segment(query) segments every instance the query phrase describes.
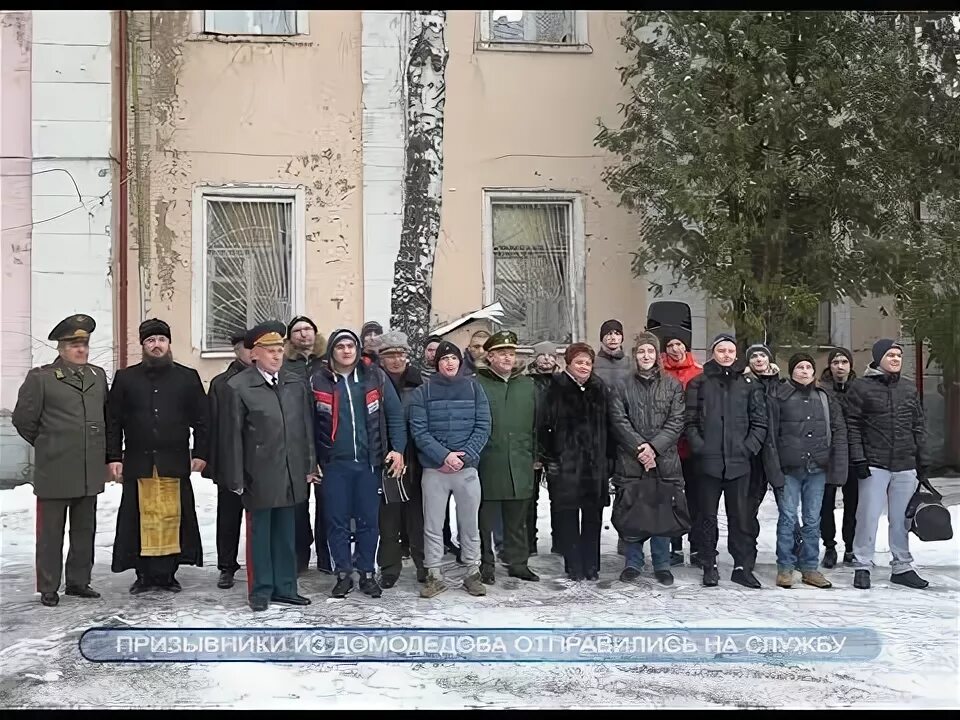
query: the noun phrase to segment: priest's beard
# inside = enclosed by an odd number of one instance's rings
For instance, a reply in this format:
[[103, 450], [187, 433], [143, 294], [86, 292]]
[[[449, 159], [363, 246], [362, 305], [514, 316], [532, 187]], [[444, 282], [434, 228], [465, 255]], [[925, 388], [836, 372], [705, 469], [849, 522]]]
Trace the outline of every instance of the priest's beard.
[[148, 354], [143, 354], [143, 364], [149, 369], [159, 369], [171, 366], [173, 362], [172, 350], [168, 350], [167, 353], [161, 356], [155, 356]]

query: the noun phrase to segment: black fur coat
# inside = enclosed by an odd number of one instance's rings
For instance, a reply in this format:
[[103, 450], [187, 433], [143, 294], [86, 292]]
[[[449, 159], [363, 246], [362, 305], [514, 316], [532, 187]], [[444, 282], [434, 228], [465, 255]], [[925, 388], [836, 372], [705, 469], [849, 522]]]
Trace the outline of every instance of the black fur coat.
[[552, 510], [567, 509], [590, 505], [605, 506], [609, 504], [607, 451], [608, 435], [608, 398], [605, 384], [593, 374], [582, 387], [565, 372], [554, 375], [547, 392], [540, 430], [542, 452], [547, 471], [547, 478]]

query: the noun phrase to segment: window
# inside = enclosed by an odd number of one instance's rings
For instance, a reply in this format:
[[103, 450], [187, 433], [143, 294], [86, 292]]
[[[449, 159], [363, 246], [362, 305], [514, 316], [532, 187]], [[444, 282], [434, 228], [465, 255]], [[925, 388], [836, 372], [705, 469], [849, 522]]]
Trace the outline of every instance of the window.
[[500, 301], [504, 309], [503, 326], [517, 332], [521, 344], [528, 346], [544, 340], [565, 344], [575, 341], [582, 335], [583, 232], [579, 196], [532, 193], [488, 193], [486, 207], [488, 256], [486, 289], [488, 302]]
[[586, 43], [586, 16], [584, 11], [568, 10], [481, 10], [481, 42], [496, 44], [580, 45]]
[[269, 319], [285, 321], [297, 313], [302, 282], [297, 274], [302, 271], [301, 218], [303, 214], [302, 191], [273, 188], [255, 188], [213, 189], [199, 189], [199, 217], [194, 217], [195, 239], [198, 223], [202, 242], [195, 244], [195, 257], [199, 245], [203, 280], [193, 285], [203, 293], [199, 303], [194, 300], [194, 307], [200, 310], [199, 331], [201, 352], [230, 351], [230, 335]]
[[[203, 32], [207, 33], [231, 35], [258, 35], [275, 36], [294, 35], [298, 34], [298, 16], [301, 11], [293, 10], [204, 10]], [[304, 33], [305, 29], [299, 29], [299, 33]]]

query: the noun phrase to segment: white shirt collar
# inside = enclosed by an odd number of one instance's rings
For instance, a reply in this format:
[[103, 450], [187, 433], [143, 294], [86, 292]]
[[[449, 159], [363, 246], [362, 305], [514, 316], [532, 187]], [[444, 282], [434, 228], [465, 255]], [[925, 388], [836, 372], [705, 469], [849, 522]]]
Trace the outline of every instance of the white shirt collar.
[[273, 385], [275, 379], [278, 379], [278, 374], [271, 374], [258, 367], [257, 369], [264, 378], [269, 385]]

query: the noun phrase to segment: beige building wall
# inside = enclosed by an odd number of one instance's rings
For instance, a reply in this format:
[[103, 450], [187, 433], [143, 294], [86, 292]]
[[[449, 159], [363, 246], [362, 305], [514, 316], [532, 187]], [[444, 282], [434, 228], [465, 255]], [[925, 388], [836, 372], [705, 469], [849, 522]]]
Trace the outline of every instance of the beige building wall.
[[589, 52], [509, 51], [478, 48], [479, 32], [478, 11], [457, 11], [447, 11], [447, 39], [450, 55], [446, 71], [442, 229], [437, 248], [433, 290], [434, 326], [447, 322], [484, 305], [485, 262], [483, 233], [484, 188], [581, 193], [585, 242], [585, 341], [597, 346], [600, 323], [612, 316], [623, 320], [627, 337], [643, 329], [646, 307], [645, 283], [631, 274], [631, 252], [637, 248], [636, 220], [617, 205], [617, 198], [607, 191], [600, 174], [610, 158], [593, 145], [599, 116], [609, 123], [618, 123], [617, 106], [624, 96], [617, 70], [625, 58], [618, 40], [623, 12], [587, 12]]
[[303, 296], [294, 300], [294, 310], [311, 316], [325, 333], [340, 323], [358, 327], [362, 323], [360, 11], [299, 11], [308, 17], [309, 33], [286, 38], [202, 36], [202, 11], [130, 12], [131, 72], [128, 100], [133, 109], [127, 126], [130, 149], [129, 275], [127, 344], [129, 364], [140, 360], [137, 326], [144, 317], [160, 317], [171, 323], [176, 360], [197, 368], [205, 381], [224, 369], [225, 357], [201, 357], [198, 334], [192, 329], [196, 290], [203, 287], [203, 278], [194, 258], [194, 192], [199, 185], [274, 184], [302, 189], [304, 198], [301, 236], [304, 245]]

